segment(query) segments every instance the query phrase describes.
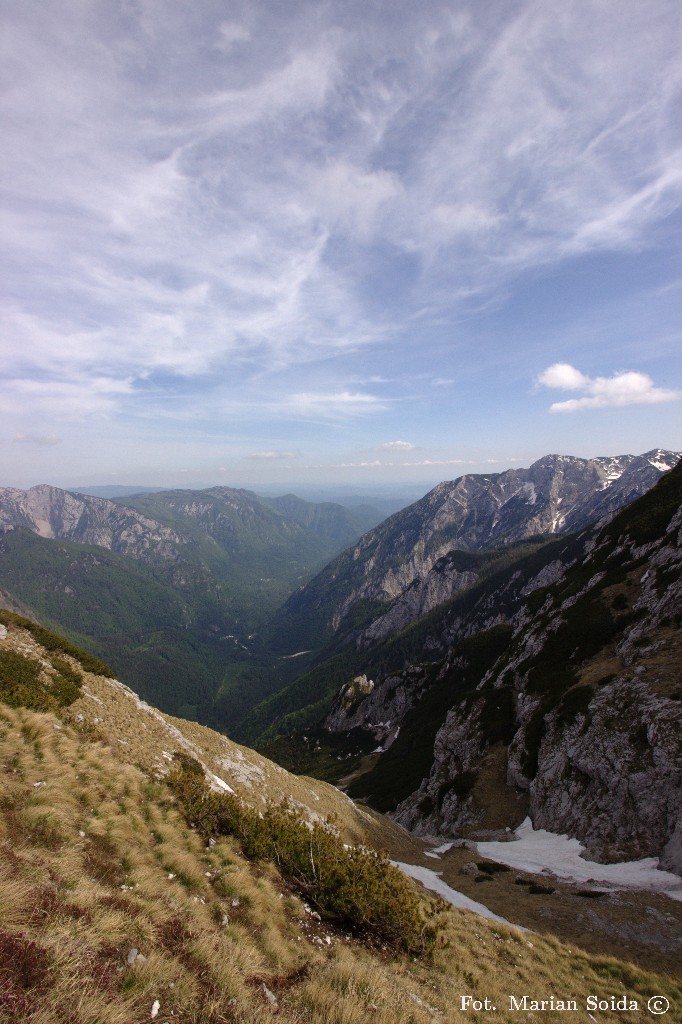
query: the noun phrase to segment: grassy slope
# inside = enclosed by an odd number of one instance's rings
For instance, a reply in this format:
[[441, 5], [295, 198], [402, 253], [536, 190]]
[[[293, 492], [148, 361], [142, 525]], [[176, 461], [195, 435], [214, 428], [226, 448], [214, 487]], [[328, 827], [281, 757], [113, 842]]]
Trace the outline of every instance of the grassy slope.
[[[139, 751], [129, 749], [135, 735], [140, 750], [165, 762], [163, 750], [176, 749], [182, 736], [170, 721], [139, 706], [128, 690], [85, 672], [84, 696], [70, 711], [78, 731], [53, 716], [0, 706], [0, 770], [3, 780], [0, 808], [0, 1020], [42, 1024], [141, 1024], [159, 1001], [158, 1021], [178, 1019], [193, 1024], [260, 1024], [273, 1018], [272, 992], [283, 1024], [415, 1024], [486, 1020], [484, 1013], [459, 1013], [461, 993], [485, 994], [498, 1005], [497, 1021], [518, 1020], [506, 1009], [508, 993], [584, 998], [593, 992], [606, 999], [626, 992], [643, 1002], [653, 993], [663, 993], [682, 1010], [682, 990], [671, 980], [607, 958], [592, 957], [556, 942], [448, 909], [433, 908], [440, 939], [430, 958], [416, 959], [370, 947], [310, 915], [271, 865], [250, 863], [228, 837], [209, 848], [184, 823], [167, 788], [132, 761]], [[231, 756], [233, 767], [222, 774], [258, 803], [266, 782], [252, 771], [267, 762], [196, 725], [188, 726], [195, 748]], [[315, 790], [348, 817], [348, 801], [325, 786], [292, 778], [271, 765], [267, 775], [300, 796]], [[11, 629], [3, 648], [19, 642], [40, 651], [28, 634]], [[624, 1013], [603, 1012], [599, 1021], [623, 1021]], [[542, 1019], [558, 1023], [565, 1015], [549, 1012]], [[130, 963], [132, 949], [144, 954]]]

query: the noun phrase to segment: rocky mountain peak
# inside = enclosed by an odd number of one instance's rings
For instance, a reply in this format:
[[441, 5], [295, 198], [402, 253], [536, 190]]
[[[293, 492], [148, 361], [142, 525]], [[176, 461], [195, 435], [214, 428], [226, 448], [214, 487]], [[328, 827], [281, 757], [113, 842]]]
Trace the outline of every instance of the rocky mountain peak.
[[0, 525], [24, 527], [45, 538], [66, 540], [83, 544], [89, 544], [119, 553], [142, 557], [151, 551], [165, 559], [177, 557], [176, 547], [184, 543], [179, 534], [161, 523], [108, 499], [74, 493], [49, 485], [38, 485], [26, 490], [7, 488], [0, 488]]
[[[333, 594], [333, 607], [325, 625], [335, 631], [357, 601], [402, 602], [408, 611], [390, 617], [382, 634], [401, 627], [449, 597], [444, 581], [441, 560], [453, 552], [473, 552], [506, 547], [528, 539], [574, 532], [616, 513], [621, 508], [651, 488], [669, 468], [676, 464], [682, 453], [658, 450], [639, 456], [627, 455], [589, 459], [550, 453], [526, 468], [516, 468], [493, 474], [470, 474], [438, 484], [424, 498], [399, 512], [363, 536], [352, 552], [342, 555], [290, 602], [292, 610], [324, 606], [327, 611]], [[460, 579], [459, 568], [452, 578], [452, 594], [472, 581]]]

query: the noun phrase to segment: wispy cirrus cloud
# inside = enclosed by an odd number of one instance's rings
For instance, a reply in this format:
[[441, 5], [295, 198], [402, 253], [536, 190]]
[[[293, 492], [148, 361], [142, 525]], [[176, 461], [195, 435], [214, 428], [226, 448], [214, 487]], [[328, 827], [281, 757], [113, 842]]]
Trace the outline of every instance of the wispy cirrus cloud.
[[109, 377], [96, 377], [84, 376], [79, 379], [64, 380], [38, 379], [11, 377], [3, 381], [1, 393], [4, 408], [9, 416], [20, 422], [26, 418], [31, 419], [37, 415], [54, 418], [55, 422], [70, 420], [74, 421], [110, 415], [119, 405], [120, 400], [133, 394], [133, 381]]
[[280, 411], [299, 417], [317, 419], [334, 419], [361, 416], [387, 410], [389, 402], [373, 394], [361, 392], [339, 391], [337, 392], [303, 392], [291, 394], [279, 407]]
[[[266, 416], [293, 423], [291, 437], [278, 430], [282, 450], [295, 452], [301, 419], [345, 427], [383, 415], [382, 437], [419, 428], [389, 415], [407, 409], [405, 381], [418, 382], [409, 416], [454, 416], [463, 394], [445, 408], [445, 386], [476, 375], [458, 370], [470, 316], [499, 306], [518, 283], [597, 253], [657, 254], [671, 218], [682, 209], [682, 133], [678, 107], [682, 80], [678, 49], [682, 9], [667, 0], [622, 8], [622, 0], [603, 0], [597, 5], [478, 2], [364, 5], [258, 2], [225, 10], [209, 0], [191, 6], [157, 3], [49, 5], [23, 0], [5, 17], [0, 125], [4, 143], [0, 213], [3, 269], [0, 350], [7, 378], [0, 391], [15, 433], [30, 434], [32, 413], [45, 416], [44, 436], [60, 433], [50, 419], [108, 416], [113, 446], [130, 418], [196, 424], [208, 408], [224, 423]], [[590, 384], [560, 407], [632, 400], [662, 404], [665, 390], [622, 375], [618, 386]], [[491, 365], [507, 341], [483, 330], [471, 347]], [[374, 442], [364, 437], [353, 450], [369, 450]]]
[[633, 371], [620, 371], [609, 377], [589, 377], [571, 365], [564, 363], [557, 363], [550, 366], [537, 377], [537, 384], [545, 387], [571, 391], [578, 391], [583, 393], [581, 397], [554, 403], [550, 406], [550, 412], [571, 412], [587, 409], [657, 404], [682, 399], [682, 392], [671, 389], [656, 387], [651, 377], [644, 373]]
[[300, 457], [300, 452], [275, 450], [266, 450], [249, 453], [248, 458], [259, 461], [269, 461], [288, 460]]

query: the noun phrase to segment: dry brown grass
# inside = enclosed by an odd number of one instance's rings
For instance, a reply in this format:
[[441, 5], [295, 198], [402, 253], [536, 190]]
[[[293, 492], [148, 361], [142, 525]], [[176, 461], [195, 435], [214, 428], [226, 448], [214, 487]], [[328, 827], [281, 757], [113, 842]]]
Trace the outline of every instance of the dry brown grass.
[[[198, 835], [186, 827], [166, 787], [149, 777], [166, 760], [159, 751], [179, 748], [169, 723], [139, 709], [128, 693], [100, 681], [101, 705], [87, 697], [99, 718], [108, 699], [111, 705], [106, 722], [107, 743], [94, 742], [85, 715], [76, 732], [52, 716], [0, 707], [0, 1022], [34, 1024], [143, 1024], [158, 1000], [160, 1024], [265, 1024], [275, 1016], [285, 1024], [421, 1024], [490, 1020], [490, 1014], [459, 1011], [461, 994], [470, 993], [499, 1001], [498, 1023], [522, 1019], [506, 1010], [508, 993], [572, 996], [663, 993], [682, 1008], [680, 991], [671, 980], [561, 946], [560, 942], [486, 922], [467, 913], [432, 906], [440, 937], [431, 957], [418, 960], [366, 945], [310, 915], [272, 868], [251, 865], [228, 837], [207, 848]], [[394, 838], [394, 827], [355, 810], [327, 786], [291, 777], [253, 755], [248, 764], [264, 773], [239, 790], [256, 802], [274, 779], [280, 792], [324, 814], [336, 809], [346, 831]], [[187, 733], [212, 765], [228, 750], [222, 737], [204, 737], [209, 731], [192, 726]], [[622, 1013], [601, 1013], [598, 1024], [626, 1020]], [[142, 747], [148, 752], [144, 771], [134, 764]], [[114, 730], [127, 715], [126, 732], [117, 737]], [[145, 958], [127, 962], [133, 948]], [[563, 1021], [564, 1017], [545, 1014], [542, 1021]]]

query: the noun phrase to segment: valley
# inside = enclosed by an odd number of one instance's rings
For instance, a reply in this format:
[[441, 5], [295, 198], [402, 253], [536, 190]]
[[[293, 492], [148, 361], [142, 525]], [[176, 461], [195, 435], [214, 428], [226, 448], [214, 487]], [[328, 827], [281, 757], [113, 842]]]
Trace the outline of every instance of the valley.
[[[180, 755], [198, 763], [209, 787], [260, 810], [280, 801], [315, 825], [330, 818], [347, 843], [383, 850], [446, 902], [420, 911], [437, 921], [449, 902], [493, 917], [487, 927], [519, 926], [578, 948], [584, 958], [610, 955], [676, 977], [682, 945], [682, 699], [682, 468], [675, 453], [655, 451], [644, 456], [583, 461], [551, 456], [526, 470], [441, 484], [419, 502], [365, 532], [314, 574], [325, 549], [341, 546], [361, 525], [341, 508], [312, 507], [291, 496], [279, 501], [219, 487], [205, 492], [157, 492], [109, 501], [46, 488], [0, 492], [0, 588], [6, 609], [0, 647], [57, 673], [70, 697], [61, 711], [44, 679], [40, 697], [26, 699], [37, 679], [35, 666], [5, 697], [12, 707], [59, 715], [65, 726], [130, 769], [162, 781]], [[87, 670], [76, 695], [63, 662], [41, 648], [41, 639], [64, 632], [69, 639], [53, 641], [73, 666], [73, 651], [83, 647], [113, 666], [109, 678]], [[549, 852], [544, 860], [518, 854], [527, 838], [545, 837]], [[560, 871], [566, 842], [585, 857]], [[647, 863], [653, 873], [645, 883], [634, 879]], [[506, 844], [519, 855], [507, 864]]]
[[269, 647], [264, 634], [268, 618], [287, 595], [379, 516], [369, 508], [349, 510], [332, 504], [311, 505], [289, 496], [276, 501], [261, 499], [251, 492], [220, 488], [202, 492], [158, 492], [128, 498], [130, 504], [38, 486], [27, 491], [0, 489], [0, 587], [8, 607], [25, 610], [92, 647], [153, 702], [176, 714], [224, 727], [231, 726], [253, 702], [295, 675], [296, 668]]

